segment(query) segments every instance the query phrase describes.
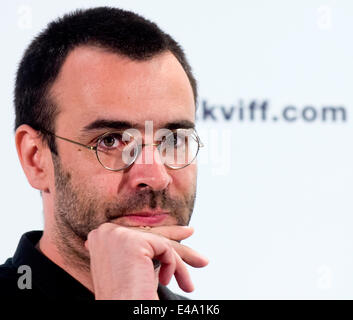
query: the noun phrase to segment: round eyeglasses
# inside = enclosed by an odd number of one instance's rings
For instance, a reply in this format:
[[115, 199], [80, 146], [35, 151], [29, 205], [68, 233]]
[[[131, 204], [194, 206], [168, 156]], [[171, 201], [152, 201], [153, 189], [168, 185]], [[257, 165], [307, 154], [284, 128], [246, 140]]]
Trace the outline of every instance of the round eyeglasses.
[[[204, 146], [194, 128], [187, 129], [181, 128], [182, 129], [170, 130], [166, 129], [159, 135], [157, 143], [146, 144], [141, 142], [141, 136], [134, 134], [137, 130], [111, 131], [104, 134], [96, 139], [96, 143], [94, 146], [86, 145], [70, 139], [59, 136], [47, 130], [40, 130], [43, 132], [54, 136], [57, 138], [73, 143], [89, 149], [95, 151], [97, 159], [102, 166], [107, 169], [113, 171], [118, 171], [126, 169], [134, 163], [138, 159], [143, 147], [152, 146], [156, 146], [159, 153], [159, 158], [163, 164], [172, 169], [179, 169], [184, 168], [192, 163], [196, 158], [200, 148]], [[145, 161], [136, 163], [150, 163]]]

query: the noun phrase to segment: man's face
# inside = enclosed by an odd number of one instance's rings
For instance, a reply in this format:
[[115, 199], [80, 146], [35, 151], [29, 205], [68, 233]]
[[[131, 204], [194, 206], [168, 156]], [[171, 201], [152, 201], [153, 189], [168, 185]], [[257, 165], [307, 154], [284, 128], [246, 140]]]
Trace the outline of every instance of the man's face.
[[[89, 130], [83, 129], [100, 119], [109, 122], [125, 122], [139, 130], [145, 143], [153, 143], [153, 134], [145, 132], [145, 121], [153, 121], [153, 131], [182, 123], [194, 123], [195, 109], [193, 93], [188, 79], [181, 65], [171, 53], [166, 53], [146, 61], [133, 61], [127, 58], [92, 47], [80, 47], [72, 51], [67, 58], [52, 89], [52, 95], [59, 109], [59, 113], [56, 119], [56, 134], [87, 145], [93, 145], [96, 138], [108, 131], [119, 127], [101, 127]], [[89, 232], [105, 222], [112, 222], [127, 226], [188, 224], [193, 208], [196, 189], [196, 164], [177, 170], [169, 169], [154, 158], [155, 146], [151, 149], [144, 148], [139, 157], [152, 157], [153, 161], [149, 164], [136, 162], [125, 170], [115, 172], [104, 169], [97, 160], [95, 152], [60, 139], [56, 139], [59, 157], [54, 157], [54, 174], [50, 183], [53, 197], [55, 219], [60, 238], [75, 235], [81, 240], [85, 240]], [[150, 214], [154, 217], [141, 217]]]

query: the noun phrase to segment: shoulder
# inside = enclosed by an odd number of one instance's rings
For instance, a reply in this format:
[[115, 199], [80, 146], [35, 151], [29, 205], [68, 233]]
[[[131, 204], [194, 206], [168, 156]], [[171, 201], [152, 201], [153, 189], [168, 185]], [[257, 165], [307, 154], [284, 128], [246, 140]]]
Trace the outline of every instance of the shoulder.
[[13, 266], [11, 257], [4, 263], [4, 264], [0, 265], [0, 296], [2, 296], [10, 291], [13, 291], [17, 284], [17, 271], [15, 267]]
[[21, 275], [16, 268], [12, 263], [12, 259], [10, 257], [4, 264], [0, 265], [0, 297], [3, 298], [10, 298], [8, 299], [14, 298], [27, 297], [30, 290], [21, 290], [19, 287], [19, 279]]
[[8, 258], [4, 264], [0, 265], [0, 280], [2, 281], [12, 279], [16, 277], [17, 273], [17, 271], [15, 267], [12, 262], [12, 258]]

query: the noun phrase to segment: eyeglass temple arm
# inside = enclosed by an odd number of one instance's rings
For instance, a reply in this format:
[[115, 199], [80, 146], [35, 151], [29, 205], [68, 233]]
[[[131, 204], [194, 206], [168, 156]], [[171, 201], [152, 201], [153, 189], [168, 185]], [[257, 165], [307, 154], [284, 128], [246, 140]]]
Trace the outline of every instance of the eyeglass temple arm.
[[71, 140], [63, 137], [58, 136], [54, 134], [54, 136], [61, 139], [75, 144], [86, 148], [92, 150], [96, 150], [96, 146], [90, 146], [80, 143], [76, 141]]

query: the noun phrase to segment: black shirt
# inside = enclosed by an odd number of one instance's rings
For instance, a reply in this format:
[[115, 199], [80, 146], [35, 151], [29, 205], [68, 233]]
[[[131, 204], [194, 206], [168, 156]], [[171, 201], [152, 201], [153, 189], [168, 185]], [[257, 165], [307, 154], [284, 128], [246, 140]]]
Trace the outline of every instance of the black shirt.
[[[13, 257], [6, 260], [4, 264], [0, 266], [0, 297], [15, 298], [45, 299], [46, 300], [60, 299], [81, 300], [94, 300], [94, 295], [85, 287], [79, 282], [35, 248], [42, 235], [42, 231], [32, 231], [24, 234], [21, 238], [15, 253]], [[185, 297], [175, 294], [166, 287], [159, 284], [157, 292], [160, 300], [182, 300], [186, 299]], [[26, 271], [21, 269], [20, 266], [29, 266], [31, 271], [31, 289], [24, 288], [20, 289], [18, 284], [19, 278], [25, 275]], [[28, 283], [20, 281], [27, 287]]]

